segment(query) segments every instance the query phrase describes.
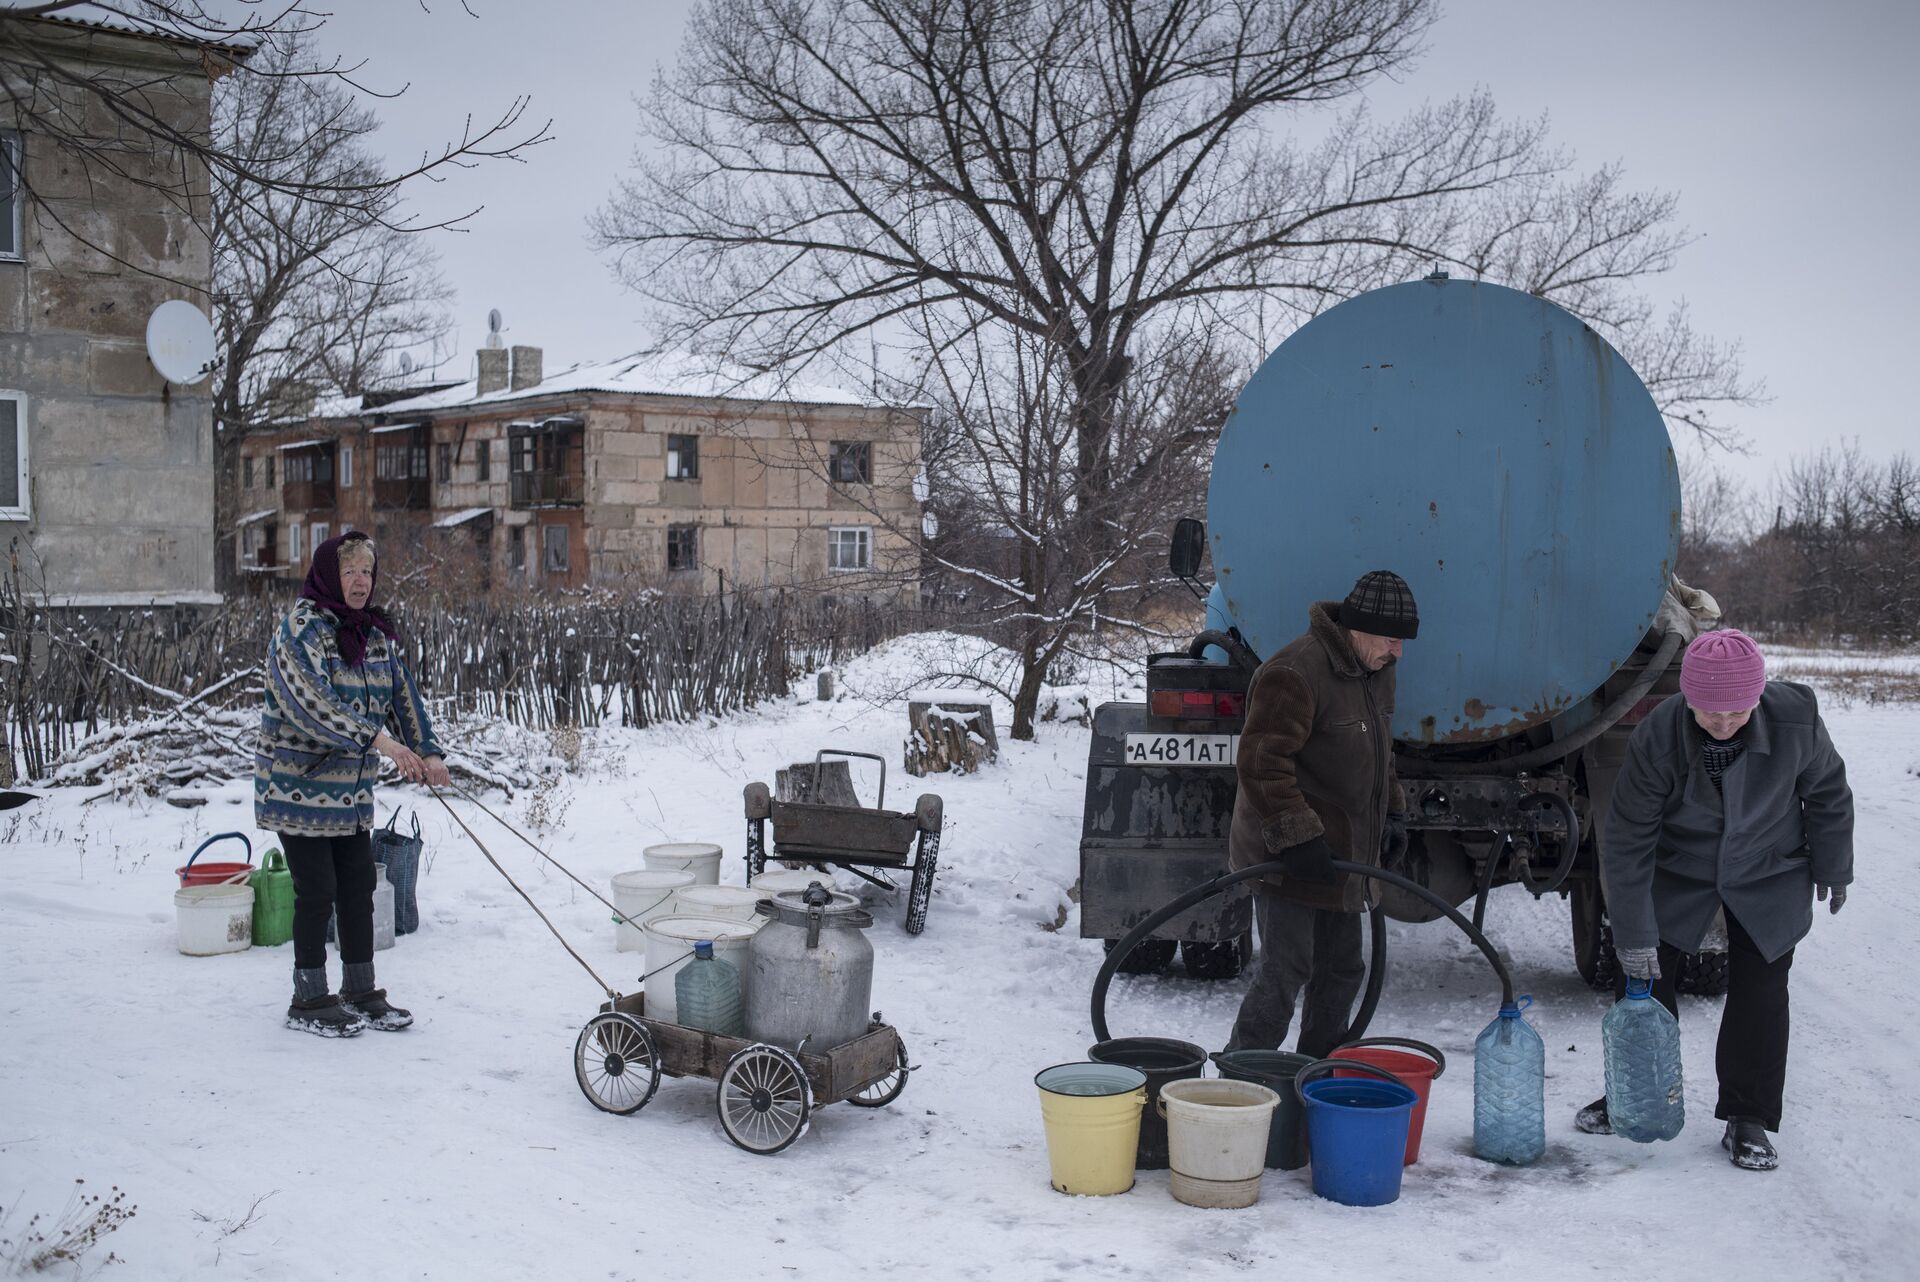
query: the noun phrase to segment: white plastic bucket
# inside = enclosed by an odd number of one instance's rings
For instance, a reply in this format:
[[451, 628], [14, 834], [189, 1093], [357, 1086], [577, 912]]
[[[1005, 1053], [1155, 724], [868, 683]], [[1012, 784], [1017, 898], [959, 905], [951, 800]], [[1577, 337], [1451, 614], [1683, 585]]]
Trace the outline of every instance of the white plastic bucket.
[[830, 890], [835, 888], [833, 873], [814, 870], [790, 870], [770, 866], [752, 880], [752, 886], [768, 895], [791, 890], [804, 891], [810, 883], [817, 881]]
[[1204, 1208], [1243, 1208], [1258, 1201], [1272, 1116], [1280, 1100], [1276, 1092], [1256, 1083], [1227, 1079], [1181, 1079], [1163, 1085], [1156, 1106], [1168, 1123], [1170, 1163], [1170, 1191], [1181, 1203]]
[[746, 922], [756, 921], [756, 904], [775, 893], [772, 889], [759, 886], [747, 887], [728, 885], [691, 885], [674, 892], [674, 914], [730, 919]]
[[175, 891], [177, 946], [181, 953], [192, 956], [206, 956], [242, 951], [251, 946], [254, 892], [250, 884], [240, 883], [186, 887]]
[[659, 871], [650, 869], [617, 873], [612, 880], [613, 900], [620, 917], [614, 924], [618, 952], [645, 951], [646, 943], [642, 931], [647, 921], [673, 913], [673, 895], [679, 890], [694, 884], [693, 874], [681, 871]]
[[677, 1023], [674, 976], [692, 957], [696, 941], [712, 940], [715, 957], [730, 961], [741, 973], [743, 1005], [748, 977], [747, 947], [758, 926], [740, 920], [702, 916], [680, 915], [657, 917], [645, 925], [645, 1016]]
[[713, 885], [718, 883], [718, 873], [722, 850], [718, 844], [694, 842], [656, 844], [643, 849], [643, 861], [648, 870], [692, 872], [695, 884]]

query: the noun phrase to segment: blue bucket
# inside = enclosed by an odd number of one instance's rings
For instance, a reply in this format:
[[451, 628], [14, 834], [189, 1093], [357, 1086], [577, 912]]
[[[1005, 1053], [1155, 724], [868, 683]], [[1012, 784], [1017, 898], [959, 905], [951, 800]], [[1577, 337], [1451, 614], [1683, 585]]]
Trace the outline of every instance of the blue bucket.
[[[1314, 1193], [1320, 1197], [1348, 1206], [1378, 1206], [1394, 1202], [1400, 1195], [1406, 1145], [1417, 1092], [1386, 1070], [1352, 1060], [1321, 1060], [1297, 1072], [1293, 1085], [1305, 1108]], [[1385, 1080], [1347, 1077], [1318, 1080], [1308, 1079], [1332, 1071], [1369, 1073]]]

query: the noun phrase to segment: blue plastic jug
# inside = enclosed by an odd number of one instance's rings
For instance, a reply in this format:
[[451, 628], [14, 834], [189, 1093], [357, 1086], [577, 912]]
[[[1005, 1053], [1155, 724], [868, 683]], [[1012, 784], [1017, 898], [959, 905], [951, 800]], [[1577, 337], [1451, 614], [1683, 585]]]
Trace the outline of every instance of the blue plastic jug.
[[694, 957], [674, 975], [677, 1022], [686, 1027], [734, 1037], [745, 1036], [745, 1020], [739, 969], [727, 959], [714, 957], [712, 941], [701, 940], [695, 943]]
[[1525, 995], [1516, 1002], [1503, 1004], [1494, 1020], [1479, 1034], [1475, 1046], [1474, 1148], [1483, 1160], [1518, 1165], [1530, 1164], [1545, 1152], [1544, 1045], [1541, 1036], [1520, 1013], [1533, 1000]]
[[1662, 1003], [1652, 998], [1648, 980], [1632, 978], [1627, 981], [1626, 996], [1614, 1004], [1602, 1022], [1608, 1114], [1614, 1134], [1642, 1143], [1675, 1138], [1684, 1126], [1684, 1102], [1680, 1039], [1677, 1021]]

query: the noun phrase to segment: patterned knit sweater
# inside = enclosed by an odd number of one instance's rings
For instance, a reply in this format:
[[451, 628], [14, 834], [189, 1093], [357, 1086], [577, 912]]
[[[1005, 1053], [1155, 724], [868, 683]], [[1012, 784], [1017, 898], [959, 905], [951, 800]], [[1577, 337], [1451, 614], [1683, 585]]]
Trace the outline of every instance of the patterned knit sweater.
[[276, 630], [269, 649], [265, 704], [255, 758], [256, 826], [281, 835], [348, 836], [374, 826], [373, 789], [380, 761], [371, 744], [383, 728], [423, 757], [442, 754], [416, 684], [385, 634], [371, 633], [362, 665], [350, 668], [341, 657], [337, 642], [337, 617], [330, 611], [304, 599], [297, 601]]

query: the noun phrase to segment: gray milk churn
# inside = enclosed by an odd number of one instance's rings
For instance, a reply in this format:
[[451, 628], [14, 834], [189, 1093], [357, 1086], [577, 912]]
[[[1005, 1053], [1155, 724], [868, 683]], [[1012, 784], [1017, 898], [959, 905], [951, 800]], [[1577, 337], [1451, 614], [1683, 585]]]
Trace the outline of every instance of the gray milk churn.
[[873, 920], [854, 897], [814, 883], [802, 891], [781, 891], [762, 901], [759, 911], [773, 918], [753, 935], [747, 952], [747, 1032], [753, 1039], [795, 1050], [806, 1039], [808, 1052], [820, 1053], [863, 1036], [869, 1030], [874, 950], [862, 932]]

